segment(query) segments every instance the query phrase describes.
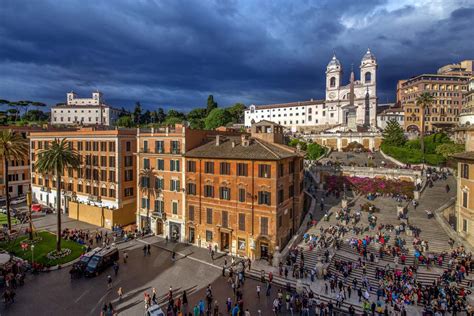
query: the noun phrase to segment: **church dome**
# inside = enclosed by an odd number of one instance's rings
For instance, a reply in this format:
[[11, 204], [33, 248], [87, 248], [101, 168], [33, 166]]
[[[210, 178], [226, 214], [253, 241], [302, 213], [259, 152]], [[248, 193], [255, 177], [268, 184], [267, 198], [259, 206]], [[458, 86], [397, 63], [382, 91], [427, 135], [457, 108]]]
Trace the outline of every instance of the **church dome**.
[[328, 63], [327, 68], [328, 71], [335, 70], [340, 70], [341, 66], [340, 62], [339, 61], [336, 57], [334, 54], [330, 62]]
[[377, 62], [375, 57], [370, 50], [370, 48], [368, 48], [367, 52], [365, 54], [362, 59], [362, 64], [373, 63]]

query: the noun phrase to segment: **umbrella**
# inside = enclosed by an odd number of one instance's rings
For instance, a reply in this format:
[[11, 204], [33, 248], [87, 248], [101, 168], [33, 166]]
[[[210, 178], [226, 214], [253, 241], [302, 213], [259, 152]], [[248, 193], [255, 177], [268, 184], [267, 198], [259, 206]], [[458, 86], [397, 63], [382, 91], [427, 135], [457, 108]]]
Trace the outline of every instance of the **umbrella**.
[[40, 204], [34, 204], [31, 206], [31, 210], [35, 212], [39, 212], [43, 209], [42, 208]]

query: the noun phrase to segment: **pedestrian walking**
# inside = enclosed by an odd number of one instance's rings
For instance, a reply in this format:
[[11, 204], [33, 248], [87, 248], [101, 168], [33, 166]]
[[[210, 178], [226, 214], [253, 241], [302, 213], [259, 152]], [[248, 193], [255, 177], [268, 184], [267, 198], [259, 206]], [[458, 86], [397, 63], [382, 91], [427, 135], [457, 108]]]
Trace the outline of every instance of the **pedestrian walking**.
[[214, 250], [211, 249], [211, 259], [214, 260]]
[[156, 288], [153, 288], [152, 291], [152, 297], [151, 302], [152, 300], [153, 304], [158, 304], [157, 299], [157, 295]]
[[109, 290], [112, 286], [112, 279], [110, 275], [108, 275], [107, 278], [107, 286]]
[[128, 253], [125, 251], [124, 250], [123, 256], [123, 260], [124, 264], [126, 264], [128, 259]]
[[149, 243], [147, 246], [147, 254], [150, 255], [151, 253], [151, 247]]
[[143, 247], [143, 251], [145, 257], [147, 254], [147, 246], [145, 245]]
[[257, 285], [256, 288], [257, 293], [257, 297], [260, 298], [260, 292], [261, 290], [260, 285]]
[[123, 296], [123, 291], [122, 287], [119, 287], [118, 291], [117, 292], [119, 299], [119, 301], [121, 301]]
[[119, 265], [117, 261], [115, 262], [114, 263], [113, 268], [115, 275], [116, 276], [117, 276], [119, 269]]

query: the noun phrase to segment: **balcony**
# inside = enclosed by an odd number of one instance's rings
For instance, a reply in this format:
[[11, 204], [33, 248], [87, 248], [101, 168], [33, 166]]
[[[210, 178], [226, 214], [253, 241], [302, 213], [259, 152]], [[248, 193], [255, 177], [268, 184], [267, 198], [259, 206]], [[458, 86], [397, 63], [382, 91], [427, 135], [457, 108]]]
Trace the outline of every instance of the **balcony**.
[[153, 217], [164, 220], [166, 219], [166, 213], [159, 211], [153, 211], [151, 214]]
[[171, 150], [171, 154], [181, 154], [180, 149], [181, 148], [172, 148]]
[[141, 149], [140, 147], [140, 153], [149, 153], [150, 152], [149, 148], [142, 147]]

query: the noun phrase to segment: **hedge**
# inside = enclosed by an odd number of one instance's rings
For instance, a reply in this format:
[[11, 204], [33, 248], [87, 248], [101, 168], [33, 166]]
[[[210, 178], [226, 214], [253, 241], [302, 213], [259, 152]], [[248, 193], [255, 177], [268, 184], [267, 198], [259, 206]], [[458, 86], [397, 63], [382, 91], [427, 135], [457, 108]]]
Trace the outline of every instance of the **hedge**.
[[[416, 164], [423, 163], [423, 155], [421, 150], [415, 149], [411, 146], [409, 146], [413, 148], [390, 146], [382, 143], [381, 148], [384, 153], [394, 158], [403, 163], [410, 164]], [[425, 153], [425, 163], [432, 165], [439, 165], [445, 163], [445, 158], [442, 156], [437, 154]]]

